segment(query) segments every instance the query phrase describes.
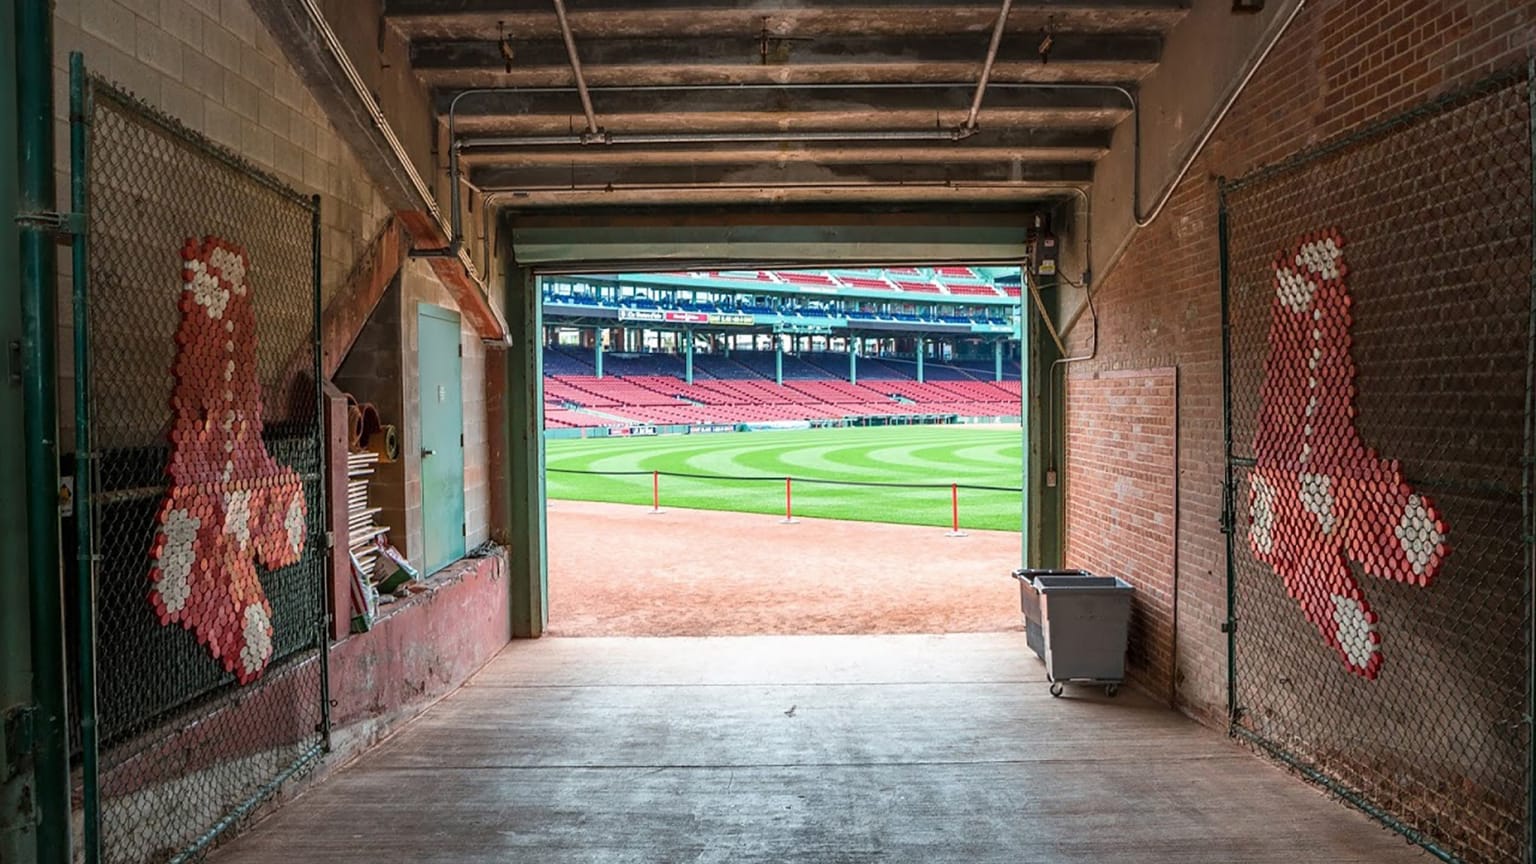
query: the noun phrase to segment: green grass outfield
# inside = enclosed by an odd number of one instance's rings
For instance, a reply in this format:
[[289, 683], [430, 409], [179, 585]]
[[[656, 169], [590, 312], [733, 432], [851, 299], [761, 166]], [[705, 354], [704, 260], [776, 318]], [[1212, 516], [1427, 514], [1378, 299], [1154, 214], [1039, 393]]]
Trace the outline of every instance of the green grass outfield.
[[[934, 485], [939, 488], [888, 488], [794, 483], [793, 494], [795, 516], [948, 527], [951, 519], [951, 483], [1018, 489], [1021, 471], [1021, 431], [1016, 427], [958, 425], [877, 427], [726, 433], [627, 438], [561, 439], [547, 442], [548, 498], [651, 505], [653, 471], [769, 478], [738, 481], [661, 476], [661, 508], [693, 508], [783, 515], [784, 478]], [[961, 528], [1019, 531], [1021, 509], [1019, 492], [959, 489]], [[631, 476], [563, 473], [560, 469], [602, 472], [644, 472]]]

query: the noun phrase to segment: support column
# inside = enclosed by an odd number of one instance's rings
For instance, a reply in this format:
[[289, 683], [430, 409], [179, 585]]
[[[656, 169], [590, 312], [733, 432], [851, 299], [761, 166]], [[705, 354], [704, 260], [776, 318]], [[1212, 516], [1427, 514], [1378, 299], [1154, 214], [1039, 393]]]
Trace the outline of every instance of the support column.
[[499, 353], [505, 384], [505, 421], [491, 428], [492, 456], [492, 496], [505, 496], [503, 503], [493, 501], [493, 539], [509, 548], [509, 582], [513, 637], [534, 639], [542, 635], [547, 619], [547, 546], [542, 407], [542, 354], [537, 341], [542, 308], [533, 271], [510, 262], [505, 268], [504, 305], [512, 345]]
[[920, 335], [916, 340], [916, 373], [918, 383], [925, 383], [925, 371], [924, 367], [926, 347], [926, 338]]
[[[12, 718], [33, 704], [31, 641], [28, 498], [23, 389], [11, 382], [0, 384], [0, 593], [12, 600], [0, 604], [0, 718]], [[37, 804], [44, 803], [58, 827], [53, 842], [68, 835], [68, 762], [56, 761], [51, 769], [56, 780], [49, 799], [38, 802], [29, 749], [6, 740], [0, 750], [0, 860], [28, 864], [39, 861], [69, 861], [69, 850], [60, 848], [44, 859], [38, 858]], [[16, 278], [20, 265], [15, 217], [17, 210], [17, 136], [9, 131], [0, 134], [0, 165], [11, 166], [0, 173], [0, 245], [0, 275], [0, 345], [18, 344], [23, 340], [22, 287]], [[16, 58], [16, 18], [13, 0], [0, 0], [0, 57]], [[15, 61], [0, 61], [0, 117], [16, 117]], [[51, 65], [48, 46], [33, 61]], [[35, 4], [34, 16], [48, 16], [47, 4]], [[52, 172], [52, 146], [43, 149]], [[55, 669], [49, 663], [41, 667], [45, 674]], [[67, 759], [62, 743], [57, 753]]]
[[685, 340], [684, 352], [685, 356], [685, 382], [691, 386], [694, 382], [694, 340], [692, 330], [683, 330], [683, 337]]
[[775, 352], [775, 381], [779, 386], [783, 386], [783, 337], [776, 334], [774, 338]]
[[994, 381], [999, 382], [1004, 381], [1003, 362], [1003, 343], [1001, 339], [994, 343]]
[[857, 368], [858, 350], [857, 341], [853, 339], [849, 339], [848, 344], [849, 366], [849, 381], [852, 385], [857, 383]]
[[594, 329], [595, 342], [594, 340], [594, 362], [595, 376], [600, 379], [604, 377], [604, 340], [603, 338], [604, 332], [602, 328], [598, 327]]
[[[17, 301], [0, 315], [8, 332], [19, 331], [20, 379], [7, 380], [10, 408], [19, 400], [24, 461], [20, 474], [6, 474], [6, 479], [25, 478], [24, 522], [7, 522], [5, 535], [25, 524], [26, 568], [0, 576], [13, 591], [6, 599], [27, 609], [32, 699], [30, 758], [33, 786], [22, 791], [22, 818], [35, 820], [35, 833], [22, 832], [20, 842], [35, 841], [36, 862], [72, 861], [70, 776], [63, 588], [60, 564], [57, 375], [56, 303], [58, 295], [56, 238], [38, 219], [9, 223], [3, 231], [18, 237], [19, 267], [0, 274], [0, 281], [19, 283], [4, 289], [7, 297]], [[16, 211], [29, 215], [57, 209], [55, 188], [53, 28], [52, 4], [38, 0], [18, 0], [3, 7], [15, 10], [5, 27], [15, 71], [15, 133], [19, 157], [9, 169], [17, 180]], [[8, 799], [0, 807], [12, 811], [14, 802]], [[19, 415], [7, 412], [6, 424]]]

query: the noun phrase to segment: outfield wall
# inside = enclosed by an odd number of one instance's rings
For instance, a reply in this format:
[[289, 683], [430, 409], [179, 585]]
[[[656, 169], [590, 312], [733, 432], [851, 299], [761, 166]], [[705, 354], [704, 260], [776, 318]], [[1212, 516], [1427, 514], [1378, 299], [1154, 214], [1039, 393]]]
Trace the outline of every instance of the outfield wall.
[[617, 424], [613, 426], [581, 428], [545, 428], [544, 433], [546, 439], [553, 440], [661, 435], [708, 434], [731, 432], [769, 431], [777, 429], [792, 429], [866, 427], [902, 425], [993, 425], [1020, 426], [1019, 417], [1000, 416], [908, 415], [891, 417], [866, 417], [832, 420], [781, 421], [756, 423], [720, 424]]

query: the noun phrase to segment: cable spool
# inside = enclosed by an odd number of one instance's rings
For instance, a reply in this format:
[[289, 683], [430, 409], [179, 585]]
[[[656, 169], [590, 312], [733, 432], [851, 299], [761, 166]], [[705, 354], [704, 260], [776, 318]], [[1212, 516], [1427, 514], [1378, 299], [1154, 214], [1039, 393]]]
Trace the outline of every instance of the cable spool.
[[398, 436], [396, 426], [391, 424], [380, 426], [377, 431], [369, 435], [365, 445], [366, 449], [379, 455], [379, 461], [389, 463], [397, 460], [399, 451], [398, 444]]
[[363, 427], [363, 415], [360, 405], [348, 394], [347, 401], [347, 413], [348, 447], [349, 451], [356, 451], [362, 449]]

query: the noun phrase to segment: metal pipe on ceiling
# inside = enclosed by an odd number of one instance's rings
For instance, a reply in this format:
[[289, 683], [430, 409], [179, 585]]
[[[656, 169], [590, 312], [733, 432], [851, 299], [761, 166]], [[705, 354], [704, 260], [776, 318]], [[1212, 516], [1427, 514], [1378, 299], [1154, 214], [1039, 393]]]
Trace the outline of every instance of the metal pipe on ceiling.
[[1003, 0], [999, 14], [993, 30], [988, 50], [965, 123], [958, 130], [966, 136], [973, 134], [977, 128], [977, 118], [987, 88], [1011, 6], [1012, 0]]
[[[462, 100], [476, 96], [539, 93], [570, 93], [573, 88], [566, 86], [472, 88], [459, 91], [451, 98], [448, 111], [452, 244], [462, 244], [462, 225], [459, 186], [462, 181], [459, 155], [463, 146], [585, 146], [595, 143], [616, 144], [614, 135], [600, 132], [598, 136], [576, 135], [510, 137], [506, 136], [460, 141], [457, 132], [457, 110]], [[719, 133], [738, 137], [695, 140], [704, 136], [635, 135], [619, 136], [617, 143], [723, 143], [758, 141], [763, 143], [821, 140], [961, 140], [973, 133], [961, 134], [960, 130], [920, 130], [881, 132], [856, 130], [840, 133], [762, 133], [762, 137], [745, 138], [751, 133]], [[850, 89], [848, 84], [817, 83], [791, 84], [615, 85], [589, 88], [601, 92], [650, 92]], [[1094, 83], [988, 82], [995, 89], [1104, 91], [1117, 94], [1127, 102], [1139, 128], [1139, 100], [1134, 92], [1122, 85]], [[858, 89], [883, 90], [955, 89], [972, 86], [966, 82], [875, 82], [858, 85]], [[1139, 175], [1141, 161], [1138, 135], [1132, 157]], [[482, 194], [542, 191], [509, 189], [479, 190]], [[588, 190], [567, 188], [560, 191], [606, 191], [615, 187], [594, 187]], [[1133, 210], [1139, 211], [1139, 205], [1133, 193]], [[643, 191], [665, 191], [657, 187], [647, 187]], [[900, 137], [863, 138], [869, 135]], [[1078, 187], [1061, 187], [1080, 193]], [[797, 135], [834, 137], [787, 137]]]
[[468, 280], [483, 293], [485, 286], [468, 255], [460, 249], [460, 225], [458, 217], [458, 191], [456, 183], [449, 192], [454, 206], [449, 218], [445, 219], [435, 194], [420, 175], [373, 94], [315, 0], [299, 0], [296, 6], [308, 20], [320, 42], [342, 73], [357, 103], [362, 106], [372, 124], [385, 141], [390, 157], [406, 178], [410, 189], [421, 202], [424, 209], [447, 239], [448, 245], [437, 251], [443, 256], [456, 259]]
[[553, 0], [554, 6], [575, 82], [587, 123], [587, 135], [600, 136], [600, 130], [597, 123], [593, 106], [584, 76], [573, 34], [570, 28], [563, 0]]

